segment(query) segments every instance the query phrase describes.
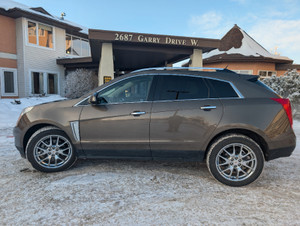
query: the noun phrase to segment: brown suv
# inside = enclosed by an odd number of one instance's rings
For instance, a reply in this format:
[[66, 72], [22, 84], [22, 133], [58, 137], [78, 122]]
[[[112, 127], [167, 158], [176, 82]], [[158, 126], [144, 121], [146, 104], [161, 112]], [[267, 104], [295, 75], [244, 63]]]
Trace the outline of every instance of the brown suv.
[[258, 81], [258, 76], [237, 74], [229, 70], [205, 71], [173, 70], [163, 69], [151, 69], [134, 72], [120, 77], [99, 87], [90, 93], [78, 99], [49, 103], [27, 108], [23, 110], [14, 130], [15, 144], [21, 155], [29, 160], [33, 167], [40, 171], [47, 172], [55, 172], [70, 168], [77, 158], [124, 158], [158, 160], [168, 159], [190, 161], [206, 161], [209, 171], [218, 181], [231, 186], [242, 186], [250, 183], [257, 179], [263, 170], [264, 161], [291, 155], [295, 147], [295, 137], [292, 127], [292, 117], [289, 99], [283, 99], [271, 90]]

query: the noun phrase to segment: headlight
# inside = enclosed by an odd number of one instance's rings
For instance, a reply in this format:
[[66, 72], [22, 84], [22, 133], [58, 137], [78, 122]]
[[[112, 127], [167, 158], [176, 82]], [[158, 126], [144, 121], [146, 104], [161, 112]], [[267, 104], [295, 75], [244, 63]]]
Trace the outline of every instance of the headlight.
[[34, 106], [29, 106], [31, 107], [27, 107], [23, 109], [16, 123], [17, 126], [22, 116], [32, 110]]

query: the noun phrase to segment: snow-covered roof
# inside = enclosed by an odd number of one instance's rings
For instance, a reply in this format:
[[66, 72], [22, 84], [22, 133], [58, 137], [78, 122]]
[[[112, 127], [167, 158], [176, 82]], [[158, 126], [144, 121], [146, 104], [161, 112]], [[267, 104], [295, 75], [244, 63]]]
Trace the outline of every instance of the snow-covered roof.
[[73, 22], [63, 19], [59, 18], [59, 17], [48, 14], [43, 13], [23, 4], [10, 0], [0, 0], [0, 9], [2, 9], [6, 11], [15, 10], [13, 9], [18, 9], [22, 11], [27, 12], [31, 14], [52, 20], [53, 20], [59, 23], [71, 26], [75, 28], [78, 28], [79, 32], [83, 33], [84, 34], [88, 34], [88, 28], [85, 27], [77, 24]]
[[271, 54], [244, 31], [236, 25], [221, 39], [221, 47], [219, 48], [203, 54], [203, 58], [207, 61], [218, 58], [223, 59], [229, 59], [234, 56], [236, 58], [239, 54], [241, 58], [242, 57], [255, 57], [262, 58], [260, 57], [267, 58], [276, 60], [289, 61], [293, 61], [287, 57]]

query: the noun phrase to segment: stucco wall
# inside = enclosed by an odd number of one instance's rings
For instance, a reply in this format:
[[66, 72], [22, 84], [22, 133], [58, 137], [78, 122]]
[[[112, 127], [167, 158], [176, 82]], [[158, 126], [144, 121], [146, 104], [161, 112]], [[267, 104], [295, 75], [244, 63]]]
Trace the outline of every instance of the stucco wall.
[[0, 67], [7, 68], [17, 68], [17, 62], [16, 51], [17, 53], [16, 46], [16, 26], [15, 19], [0, 15]]

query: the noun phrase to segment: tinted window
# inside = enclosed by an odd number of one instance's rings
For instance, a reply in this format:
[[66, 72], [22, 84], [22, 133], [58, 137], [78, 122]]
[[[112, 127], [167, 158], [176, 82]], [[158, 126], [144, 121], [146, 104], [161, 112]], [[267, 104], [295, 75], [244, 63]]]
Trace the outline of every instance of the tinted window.
[[159, 85], [158, 92], [156, 99], [161, 100], [169, 100], [192, 99], [207, 98], [208, 96], [208, 89], [204, 82], [202, 78], [191, 77], [187, 76], [161, 76], [161, 81]]
[[211, 97], [212, 97], [216, 95], [221, 98], [238, 97], [239, 97], [230, 84], [230, 83], [217, 80], [211, 79], [207, 79], [213, 87], [216, 94], [212, 94], [214, 93], [212, 91]]
[[98, 97], [102, 97], [103, 98], [109, 103], [135, 102], [145, 101], [147, 100], [152, 81], [153, 77], [154, 76], [141, 76], [137, 77], [131, 78], [118, 82], [111, 86], [98, 93]]

